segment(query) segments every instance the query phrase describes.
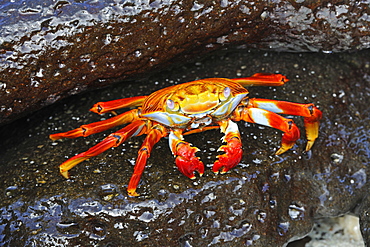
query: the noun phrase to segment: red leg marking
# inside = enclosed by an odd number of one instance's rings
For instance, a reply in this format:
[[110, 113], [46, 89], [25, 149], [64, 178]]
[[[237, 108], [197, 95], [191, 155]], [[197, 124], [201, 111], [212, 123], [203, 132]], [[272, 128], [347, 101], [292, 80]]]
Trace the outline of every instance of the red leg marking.
[[75, 166], [81, 162], [91, 157], [96, 156], [112, 147], [117, 147], [125, 141], [130, 137], [140, 135], [145, 133], [145, 129], [143, 132], [143, 128], [146, 124], [146, 121], [139, 120], [130, 124], [117, 132], [111, 134], [107, 137], [101, 142], [92, 147], [88, 150], [73, 157], [69, 159], [60, 165], [60, 172], [65, 178], [69, 178], [68, 171]]
[[145, 139], [139, 151], [138, 150], [138, 155], [134, 169], [133, 175], [132, 175], [128, 185], [127, 191], [130, 196], [139, 196], [139, 195], [136, 191], [138, 185], [141, 177], [144, 171], [145, 165], [146, 167], [147, 160], [149, 157], [153, 146], [163, 137], [167, 134], [164, 128], [160, 130], [156, 129], [151, 129]]
[[94, 105], [90, 110], [92, 112], [100, 114], [113, 111], [115, 110], [124, 108], [141, 106], [144, 101], [147, 97], [148, 96], [135, 96], [137, 97], [133, 97], [127, 98], [114, 100], [106, 102], [99, 102], [95, 104]]
[[92, 134], [98, 133], [119, 125], [125, 124], [133, 121], [137, 119], [138, 117], [138, 109], [134, 109], [129, 111], [108, 119], [101, 121], [92, 123], [85, 125], [83, 125], [76, 129], [65, 132], [60, 133], [52, 134], [48, 137], [52, 140], [57, 140], [63, 138], [74, 138], [83, 136], [84, 137], [88, 136]]
[[183, 135], [188, 135], [192, 134], [199, 133], [209, 130], [217, 129], [221, 127], [219, 126], [205, 126], [205, 127], [197, 129], [192, 129], [188, 131], [183, 133]]
[[264, 109], [244, 107], [241, 112], [235, 111], [233, 117], [234, 120], [237, 121], [243, 120], [248, 122], [255, 123], [267, 126], [278, 129], [284, 132], [282, 137], [281, 148], [275, 154], [278, 155], [283, 153], [292, 148], [296, 141], [300, 136], [300, 132], [298, 128], [292, 120], [283, 117], [277, 114]]
[[283, 114], [295, 115], [304, 117], [304, 121], [306, 132], [306, 137], [308, 141], [306, 147], [306, 151], [310, 150], [318, 136], [319, 128], [319, 122], [322, 117], [322, 112], [313, 104], [305, 104], [274, 100], [262, 99], [250, 99], [249, 104], [250, 106], [260, 108], [271, 111], [276, 113]]
[[237, 82], [243, 86], [281, 86], [285, 84], [285, 82], [289, 81], [286, 77], [280, 74], [257, 73], [250, 77], [242, 78], [235, 78], [230, 80]]

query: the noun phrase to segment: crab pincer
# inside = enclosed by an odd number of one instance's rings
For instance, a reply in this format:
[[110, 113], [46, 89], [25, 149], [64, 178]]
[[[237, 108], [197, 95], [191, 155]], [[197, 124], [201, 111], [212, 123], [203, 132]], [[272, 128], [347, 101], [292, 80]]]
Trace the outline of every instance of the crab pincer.
[[227, 144], [221, 146], [217, 151], [224, 151], [225, 153], [217, 156], [218, 160], [214, 164], [212, 170], [216, 173], [220, 172], [221, 174], [225, 173], [239, 164], [242, 157], [242, 146], [241, 139], [237, 124], [230, 120], [226, 121], [223, 121], [218, 124], [220, 124], [221, 132], [225, 133], [225, 136], [221, 139]]
[[196, 157], [195, 154], [200, 149], [193, 147], [188, 143], [182, 140], [182, 136], [178, 131], [177, 133], [171, 132], [169, 136], [169, 144], [172, 152], [175, 157], [175, 162], [180, 172], [191, 179], [195, 179], [195, 175], [196, 171], [201, 177], [204, 172], [204, 165], [202, 161], [200, 161], [199, 157]]

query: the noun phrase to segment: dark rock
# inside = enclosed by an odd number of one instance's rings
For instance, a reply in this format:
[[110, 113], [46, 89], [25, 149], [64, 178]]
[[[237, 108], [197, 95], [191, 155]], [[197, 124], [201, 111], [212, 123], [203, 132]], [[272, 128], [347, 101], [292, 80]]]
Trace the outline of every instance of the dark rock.
[[203, 53], [227, 45], [243, 45], [251, 47], [284, 51], [322, 51], [329, 52], [369, 48], [370, 11], [367, 2], [349, 1], [277, 1], [174, 1], [73, 1], [31, 0], [11, 2], [1, 5], [0, 40], [0, 123], [4, 124], [65, 97], [90, 89], [102, 87], [112, 83], [146, 74], [159, 66], [163, 68], [175, 62], [182, 61], [191, 55]]
[[[367, 102], [370, 91], [370, 50], [349, 54], [291, 54], [238, 50], [234, 52], [218, 52], [208, 59], [157, 74], [145, 82], [115, 86], [68, 99], [38, 112], [27, 120], [23, 119], [0, 129], [1, 180], [0, 221], [0, 242], [6, 246], [48, 246], [52, 245], [73, 246], [240, 246], [282, 246], [288, 242], [303, 237], [310, 231], [315, 220], [351, 213], [360, 216], [362, 232], [366, 243], [370, 244], [368, 229], [369, 222], [368, 208], [370, 141], [370, 112]], [[305, 138], [301, 138], [292, 150], [280, 156], [273, 155], [280, 143], [281, 133], [272, 129], [239, 123], [243, 141], [244, 155], [240, 165], [225, 175], [214, 175], [210, 168], [215, 159], [221, 136], [217, 130], [186, 136], [186, 140], [200, 148], [199, 155], [207, 166], [204, 176], [192, 181], [181, 174], [176, 168], [166, 140], [161, 140], [153, 150], [138, 190], [141, 196], [136, 198], [127, 197], [126, 188], [142, 137], [133, 138], [126, 143], [80, 164], [71, 170], [72, 180], [66, 180], [59, 174], [58, 165], [70, 157], [85, 150], [101, 140], [110, 131], [85, 138], [52, 142], [48, 138], [48, 134], [71, 129], [103, 118], [87, 111], [96, 102], [136, 95], [142, 95], [175, 83], [208, 77], [231, 77], [247, 76], [260, 71], [284, 73], [292, 80], [283, 87], [253, 87], [249, 89], [251, 97], [272, 98], [297, 102], [314, 102], [323, 112], [320, 135], [311, 152], [304, 154]], [[294, 120], [301, 129], [304, 121], [295, 116]]]

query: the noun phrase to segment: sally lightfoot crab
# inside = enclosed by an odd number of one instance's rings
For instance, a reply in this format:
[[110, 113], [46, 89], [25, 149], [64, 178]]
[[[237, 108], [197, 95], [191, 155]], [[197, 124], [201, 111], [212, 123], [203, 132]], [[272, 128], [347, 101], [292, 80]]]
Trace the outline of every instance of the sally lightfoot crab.
[[97, 103], [90, 110], [96, 113], [101, 114], [123, 108], [135, 108], [109, 119], [85, 125], [70, 131], [50, 135], [50, 139], [85, 137], [95, 133], [101, 132], [119, 125], [128, 124], [123, 128], [111, 134], [102, 141], [88, 150], [69, 159], [60, 165], [60, 171], [63, 176], [69, 178], [68, 171], [80, 162], [97, 155], [112, 147], [117, 147], [131, 137], [145, 134], [146, 138], [139, 150], [133, 174], [129, 182], [127, 190], [130, 196], [138, 196], [136, 190], [148, 158], [154, 145], [163, 137], [168, 136], [169, 146], [174, 156], [177, 167], [183, 174], [190, 178], [195, 178], [195, 171], [202, 175], [204, 171], [204, 165], [195, 154], [199, 150], [184, 140], [183, 135], [202, 132], [210, 129], [219, 128], [224, 135], [222, 141], [226, 143], [218, 149], [225, 153], [217, 156], [218, 160], [214, 164], [212, 170], [216, 173], [225, 173], [234, 167], [240, 162], [242, 155], [241, 137], [236, 122], [242, 120], [267, 126], [283, 131], [281, 146], [275, 154], [279, 155], [290, 149], [300, 137], [300, 131], [292, 120], [283, 117], [277, 114], [297, 115], [304, 117], [304, 122], [307, 140], [306, 151], [310, 150], [315, 140], [318, 136], [319, 124], [322, 114], [314, 105], [248, 97], [248, 90], [243, 86], [280, 86], [289, 80], [285, 76], [278, 74], [266, 74], [258, 73], [250, 77], [233, 79], [217, 78], [203, 79], [176, 85], [161, 89], [147, 96], [139, 96]]

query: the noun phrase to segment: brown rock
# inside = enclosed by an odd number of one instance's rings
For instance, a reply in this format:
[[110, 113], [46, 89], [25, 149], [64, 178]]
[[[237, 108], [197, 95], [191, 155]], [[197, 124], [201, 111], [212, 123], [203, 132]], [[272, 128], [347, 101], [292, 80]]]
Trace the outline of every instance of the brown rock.
[[369, 8], [365, 2], [349, 1], [320, 2], [302, 1], [222, 1], [127, 1], [120, 3], [113, 1], [58, 1], [28, 1], [3, 5], [1, 10], [0, 43], [0, 123], [6, 123], [65, 97], [89, 89], [97, 88], [153, 70], [159, 66], [166, 67], [173, 61], [179, 62], [189, 54], [197, 54], [231, 44], [251, 47], [284, 51], [339, 51], [368, 48], [370, 27]]
[[[370, 135], [370, 109], [365, 102], [369, 98], [370, 72], [369, 62], [370, 50], [356, 53], [332, 54], [308, 53], [302, 54], [246, 51], [238, 50], [233, 52], [218, 52], [208, 59], [158, 73], [145, 82], [141, 81], [134, 85], [122, 84], [94, 91], [39, 111], [30, 117], [0, 128], [0, 190], [2, 194], [0, 202], [0, 245], [9, 246], [69, 246], [242, 246], [285, 246], [287, 242], [304, 237], [312, 228], [314, 220], [351, 213], [359, 216], [365, 244], [370, 245], [369, 193]], [[221, 144], [221, 135], [217, 129], [186, 136], [185, 140], [202, 150], [197, 154], [206, 165], [204, 176], [191, 180], [181, 174], [176, 167], [166, 139], [160, 140], [154, 147], [138, 189], [139, 197], [129, 198], [125, 189], [133, 172], [133, 166], [143, 137], [134, 137], [119, 146], [81, 163], [71, 170], [71, 179], [67, 180], [60, 175], [58, 166], [68, 158], [86, 150], [120, 127], [85, 138], [67, 139], [53, 142], [48, 138], [49, 134], [64, 131], [111, 116], [110, 114], [100, 116], [87, 111], [94, 103], [132, 95], [144, 95], [151, 91], [196, 78], [210, 77], [216, 75], [228, 78], [247, 76], [259, 71], [279, 71], [291, 80], [282, 87], [249, 87], [250, 97], [285, 100], [296, 102], [312, 102], [323, 111], [319, 137], [309, 154], [303, 152], [306, 142], [301, 116], [293, 118], [302, 131], [302, 136], [293, 149], [279, 156], [274, 155], [281, 142], [281, 133], [274, 129], [251, 124], [246, 127], [244, 122], [237, 123], [241, 132], [244, 152], [241, 163], [227, 174], [214, 174], [210, 167], [220, 153], [216, 151]]]

